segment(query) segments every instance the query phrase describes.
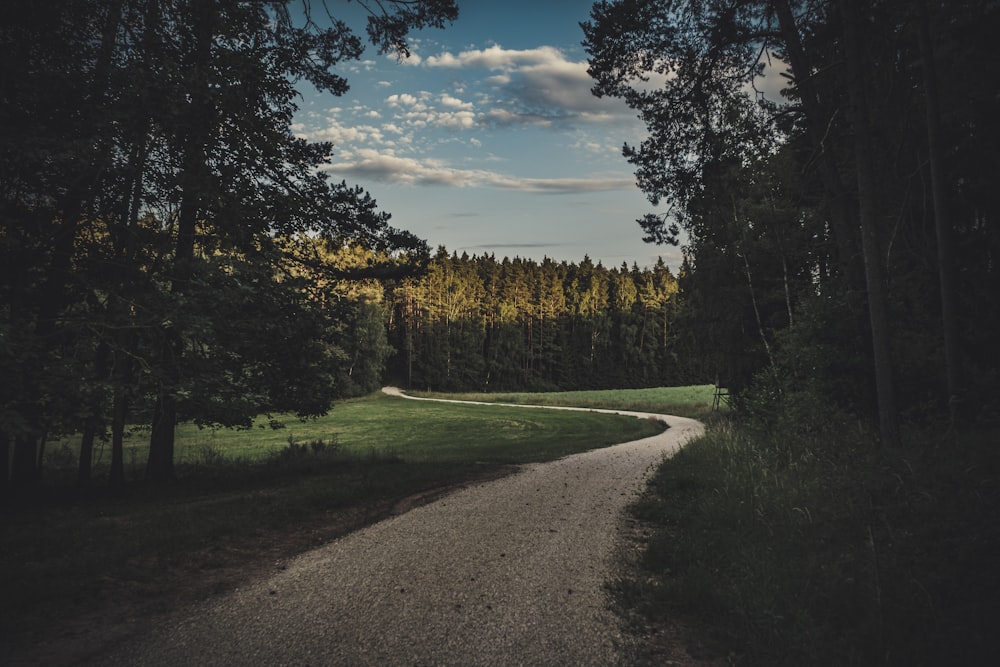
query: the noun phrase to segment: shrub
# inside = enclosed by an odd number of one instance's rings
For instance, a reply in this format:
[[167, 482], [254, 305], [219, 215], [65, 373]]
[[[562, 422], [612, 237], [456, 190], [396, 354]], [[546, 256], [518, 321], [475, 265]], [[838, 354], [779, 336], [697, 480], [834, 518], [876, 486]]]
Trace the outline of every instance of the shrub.
[[302, 443], [296, 442], [293, 437], [289, 435], [287, 446], [277, 451], [273, 457], [273, 462], [278, 465], [287, 465], [304, 462], [339, 461], [343, 458], [341, 450], [335, 436], [328, 442], [321, 439], [312, 440]]
[[742, 664], [776, 665], [925, 664], [981, 664], [990, 653], [990, 638], [1000, 615], [1000, 579], [995, 564], [1000, 556], [1000, 532], [994, 518], [1000, 514], [1000, 452], [983, 437], [965, 447], [935, 448], [927, 436], [910, 433], [909, 450], [882, 450], [835, 410], [825, 420], [811, 394], [785, 395], [769, 429], [760, 424], [720, 423], [663, 464], [653, 477], [647, 495], [633, 506], [633, 513], [655, 527], [641, 564], [650, 583], [644, 590], [622, 590], [650, 619], [684, 617]]

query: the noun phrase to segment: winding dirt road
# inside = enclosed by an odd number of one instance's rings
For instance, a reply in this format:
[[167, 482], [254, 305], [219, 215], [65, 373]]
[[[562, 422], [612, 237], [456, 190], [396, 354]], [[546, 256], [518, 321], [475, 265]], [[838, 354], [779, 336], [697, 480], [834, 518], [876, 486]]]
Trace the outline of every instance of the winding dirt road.
[[[618, 662], [621, 638], [616, 619], [607, 608], [603, 584], [611, 578], [617, 537], [626, 503], [639, 491], [650, 468], [703, 430], [699, 421], [659, 415], [671, 427], [658, 436], [524, 467], [517, 474], [470, 487], [353, 533], [294, 559], [283, 571], [173, 617], [152, 632], [101, 658], [101, 664], [164, 665], [609, 665]], [[648, 417], [647, 413], [604, 411]]]

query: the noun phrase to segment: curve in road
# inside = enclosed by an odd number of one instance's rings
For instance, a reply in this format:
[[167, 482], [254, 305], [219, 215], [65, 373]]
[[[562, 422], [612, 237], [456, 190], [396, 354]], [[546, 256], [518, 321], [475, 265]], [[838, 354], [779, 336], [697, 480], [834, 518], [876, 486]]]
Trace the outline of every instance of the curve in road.
[[[656, 436], [523, 467], [517, 474], [466, 488], [427, 505], [360, 530], [298, 557], [272, 576], [176, 616], [147, 635], [100, 659], [101, 664], [160, 665], [606, 665], [617, 663], [622, 639], [615, 616], [608, 610], [603, 586], [612, 575], [616, 538], [626, 504], [639, 491], [653, 466], [704, 430], [699, 422], [687, 418], [628, 411], [600, 410], [665, 421], [671, 428]], [[385, 392], [406, 397], [398, 390], [387, 388]]]

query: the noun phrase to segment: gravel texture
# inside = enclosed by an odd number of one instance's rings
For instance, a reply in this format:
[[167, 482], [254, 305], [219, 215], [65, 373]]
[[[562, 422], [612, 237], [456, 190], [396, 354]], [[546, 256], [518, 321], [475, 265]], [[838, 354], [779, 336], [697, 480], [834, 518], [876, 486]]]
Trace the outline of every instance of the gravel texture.
[[[703, 430], [699, 421], [658, 415], [672, 427], [658, 436], [524, 467], [515, 475], [476, 485], [361, 530], [300, 556], [270, 577], [171, 617], [154, 631], [101, 658], [101, 664], [166, 665], [610, 665], [618, 662], [623, 639], [616, 618], [608, 609], [603, 584], [612, 577], [617, 536], [626, 503], [638, 493], [652, 467]], [[646, 413], [622, 412], [648, 418]]]

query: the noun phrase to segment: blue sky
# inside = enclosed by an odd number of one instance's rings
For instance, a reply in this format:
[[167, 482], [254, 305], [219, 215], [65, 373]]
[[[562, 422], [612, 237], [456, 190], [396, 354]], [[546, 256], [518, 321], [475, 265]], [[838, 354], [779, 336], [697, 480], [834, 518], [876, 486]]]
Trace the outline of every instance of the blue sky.
[[[650, 267], [660, 255], [673, 270], [679, 265], [679, 249], [643, 243], [636, 218], [654, 210], [634, 184], [633, 169], [620, 154], [623, 142], [639, 143], [645, 131], [633, 112], [619, 100], [601, 100], [591, 96], [579, 23], [588, 19], [592, 0], [458, 0], [460, 16], [449, 28], [415, 33], [411, 58], [400, 63], [369, 48], [362, 60], [344, 66], [351, 88], [345, 96], [306, 94], [296, 119], [295, 131], [311, 139], [334, 142], [331, 177], [365, 187], [392, 216], [392, 223], [452, 252], [579, 262], [585, 255], [610, 267], [633, 263]], [[357, 13], [357, 4], [332, 4], [345, 20]]]

